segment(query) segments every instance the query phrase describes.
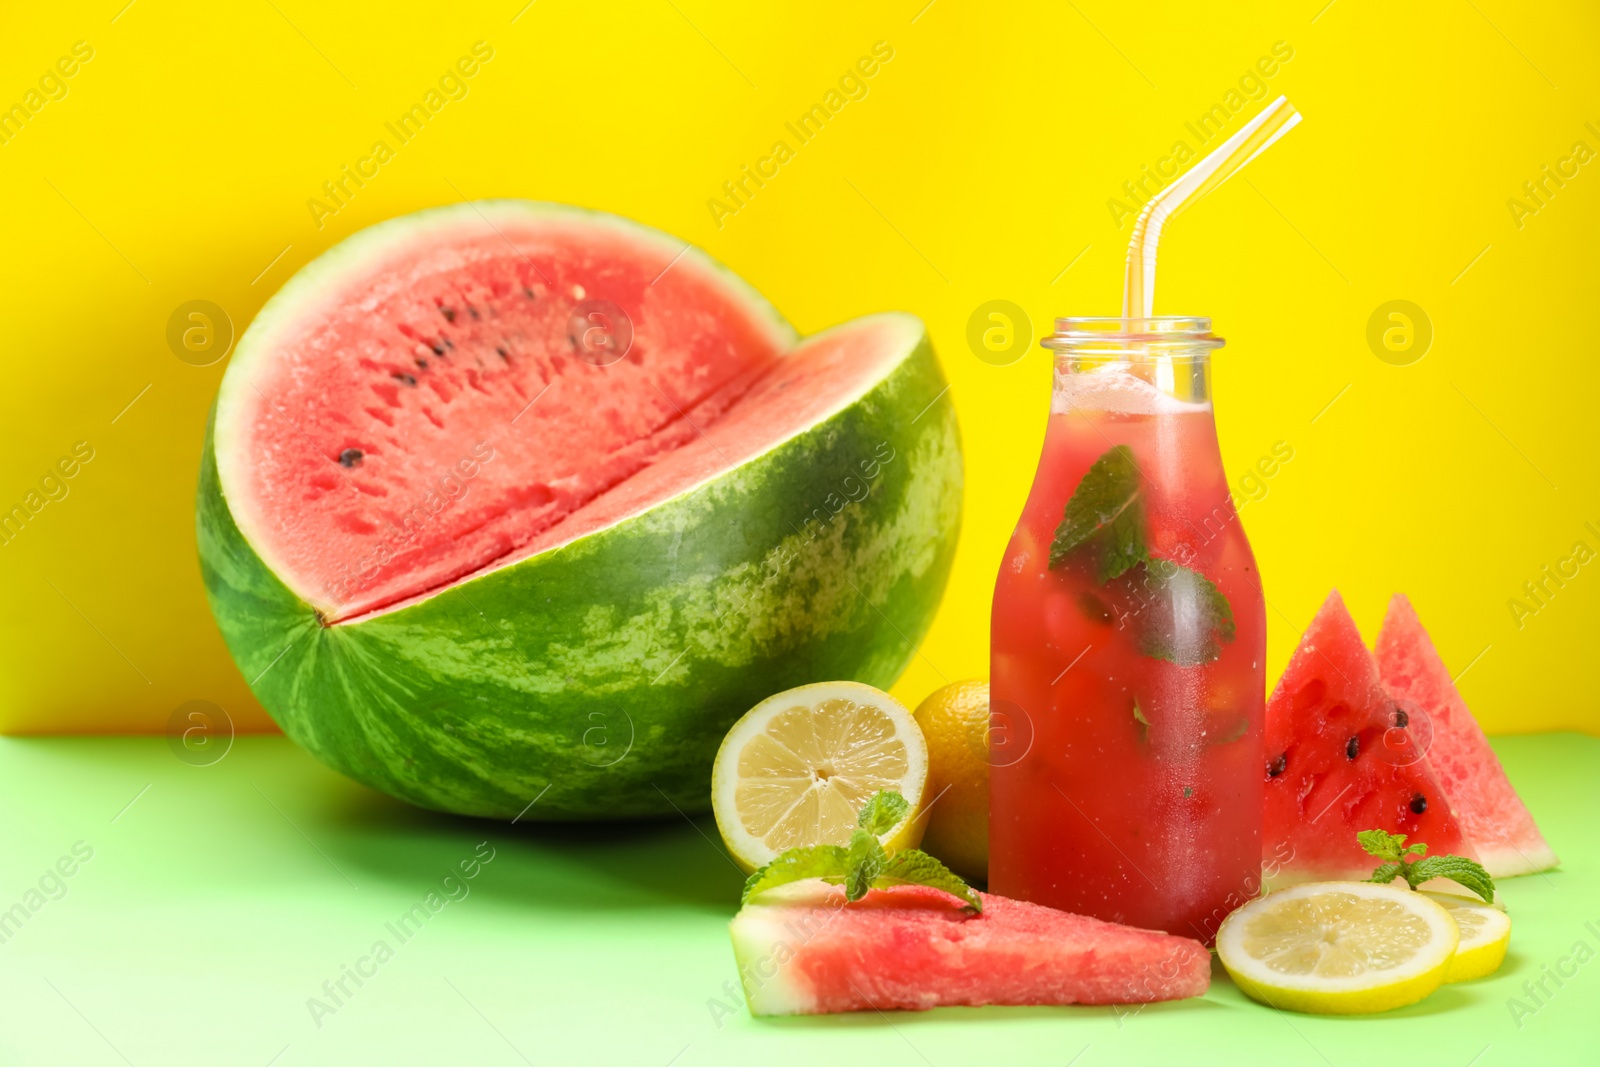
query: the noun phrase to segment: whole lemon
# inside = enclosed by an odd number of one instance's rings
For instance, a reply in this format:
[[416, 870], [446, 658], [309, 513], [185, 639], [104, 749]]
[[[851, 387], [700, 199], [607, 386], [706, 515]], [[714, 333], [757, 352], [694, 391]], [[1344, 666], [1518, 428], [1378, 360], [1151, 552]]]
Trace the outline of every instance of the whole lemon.
[[928, 778], [924, 793], [930, 805], [922, 847], [966, 879], [981, 881], [987, 880], [989, 791], [988, 733], [990, 722], [989, 683], [975, 680], [954, 683], [936, 690], [919, 705], [913, 714], [925, 737], [929, 755]]

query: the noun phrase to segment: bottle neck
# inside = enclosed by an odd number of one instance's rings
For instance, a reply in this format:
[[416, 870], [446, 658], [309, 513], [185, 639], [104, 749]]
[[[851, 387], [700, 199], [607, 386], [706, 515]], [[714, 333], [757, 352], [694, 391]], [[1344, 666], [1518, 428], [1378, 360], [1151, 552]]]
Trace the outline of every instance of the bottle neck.
[[1225, 342], [1211, 333], [1209, 318], [1170, 317], [1146, 319], [1104, 318], [1058, 318], [1056, 332], [1041, 343], [1055, 352], [1053, 411], [1077, 410], [1132, 414], [1190, 413], [1211, 407], [1210, 354]]

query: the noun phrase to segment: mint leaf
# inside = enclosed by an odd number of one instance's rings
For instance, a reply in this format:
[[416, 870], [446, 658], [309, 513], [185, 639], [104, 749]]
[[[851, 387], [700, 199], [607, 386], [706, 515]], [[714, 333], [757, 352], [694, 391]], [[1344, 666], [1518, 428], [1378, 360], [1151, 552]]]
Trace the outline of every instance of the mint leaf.
[[1394, 835], [1380, 829], [1357, 831], [1357, 841], [1369, 855], [1398, 863], [1403, 855], [1402, 850], [1406, 840], [1406, 835]]
[[1241, 715], [1227, 730], [1219, 732], [1210, 742], [1216, 745], [1228, 744], [1240, 740], [1248, 733], [1250, 724], [1248, 716]]
[[981, 913], [983, 909], [982, 900], [962, 879], [934, 857], [919, 850], [909, 849], [894, 853], [873, 885], [880, 887], [911, 884], [936, 888], [959, 898], [975, 911]]
[[877, 792], [863, 808], [858, 817], [858, 827], [875, 836], [884, 834], [903, 821], [910, 808], [908, 802], [896, 791], [889, 790]]
[[1102, 584], [1122, 574], [1142, 561], [1146, 555], [1145, 523], [1140, 474], [1128, 445], [1116, 445], [1101, 455], [1084, 475], [1066, 506], [1063, 520], [1058, 527], [1050, 549], [1049, 568], [1054, 569], [1064, 565], [1071, 554], [1084, 546], [1098, 546], [1097, 579]]
[[887, 861], [887, 855], [881, 843], [876, 836], [864, 829], [857, 829], [854, 833], [846, 854], [846, 869], [844, 881], [848, 901], [860, 900], [871, 887]]
[[1221, 655], [1222, 645], [1235, 639], [1236, 627], [1229, 602], [1214, 583], [1198, 572], [1168, 560], [1151, 558], [1142, 567], [1142, 587], [1137, 587], [1135, 593], [1144, 602], [1139, 612], [1141, 650], [1145, 655], [1169, 661], [1180, 666], [1199, 666], [1214, 661]]
[[1139, 728], [1139, 738], [1142, 745], [1148, 743], [1150, 731], [1153, 724], [1144, 714], [1136, 697], [1134, 702], [1132, 715]]
[[1101, 625], [1109, 625], [1115, 620], [1111, 611], [1103, 601], [1093, 593], [1086, 591], [1080, 591], [1077, 595], [1076, 600], [1080, 610], [1088, 620]]
[[825, 878], [835, 882], [842, 881], [849, 870], [846, 849], [835, 844], [788, 849], [747, 878], [741, 897], [741, 904], [747, 903], [752, 896], [781, 885], [809, 878]]
[[1395, 861], [1390, 861], [1382, 864], [1374, 870], [1373, 874], [1367, 881], [1379, 884], [1388, 884], [1402, 874], [1402, 863]]
[[1443, 877], [1454, 881], [1481, 897], [1487, 903], [1493, 904], [1494, 898], [1494, 886], [1492, 878], [1483, 866], [1469, 858], [1453, 855], [1438, 855], [1421, 859], [1406, 865], [1406, 878], [1413, 888], [1432, 878]]
[[1449, 854], [1425, 856], [1427, 845], [1421, 842], [1406, 846], [1406, 835], [1390, 834], [1379, 829], [1358, 831], [1356, 838], [1366, 852], [1386, 861], [1375, 870], [1370, 881], [1387, 884], [1396, 877], [1403, 877], [1412, 889], [1435, 877], [1443, 877], [1454, 881], [1493, 904], [1494, 886], [1492, 878], [1482, 865], [1468, 858]]

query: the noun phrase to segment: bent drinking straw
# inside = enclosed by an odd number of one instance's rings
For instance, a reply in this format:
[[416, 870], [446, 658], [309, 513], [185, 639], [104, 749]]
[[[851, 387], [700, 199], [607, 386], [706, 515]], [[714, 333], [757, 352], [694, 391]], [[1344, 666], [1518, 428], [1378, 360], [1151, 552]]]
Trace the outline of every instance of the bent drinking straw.
[[1213, 191], [1300, 121], [1302, 115], [1281, 95], [1235, 134], [1195, 165], [1180, 178], [1154, 195], [1145, 205], [1135, 223], [1127, 256], [1123, 317], [1128, 318], [1148, 318], [1152, 316], [1158, 244], [1166, 221], [1184, 208]]

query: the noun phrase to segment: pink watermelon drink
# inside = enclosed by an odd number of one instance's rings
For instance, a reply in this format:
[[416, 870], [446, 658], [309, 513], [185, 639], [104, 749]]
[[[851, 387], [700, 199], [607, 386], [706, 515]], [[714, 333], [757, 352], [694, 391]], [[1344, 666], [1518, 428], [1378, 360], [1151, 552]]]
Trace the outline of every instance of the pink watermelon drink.
[[992, 613], [992, 706], [997, 732], [992, 752], [989, 879], [994, 892], [1097, 918], [1210, 939], [1225, 914], [1255, 894], [1260, 874], [1263, 788], [1264, 612], [1259, 576], [1224, 477], [1210, 402], [1209, 352], [1220, 345], [1205, 319], [1059, 319], [1057, 335], [1044, 342], [1058, 357], [1051, 415], [1035, 482], [998, 575]]

